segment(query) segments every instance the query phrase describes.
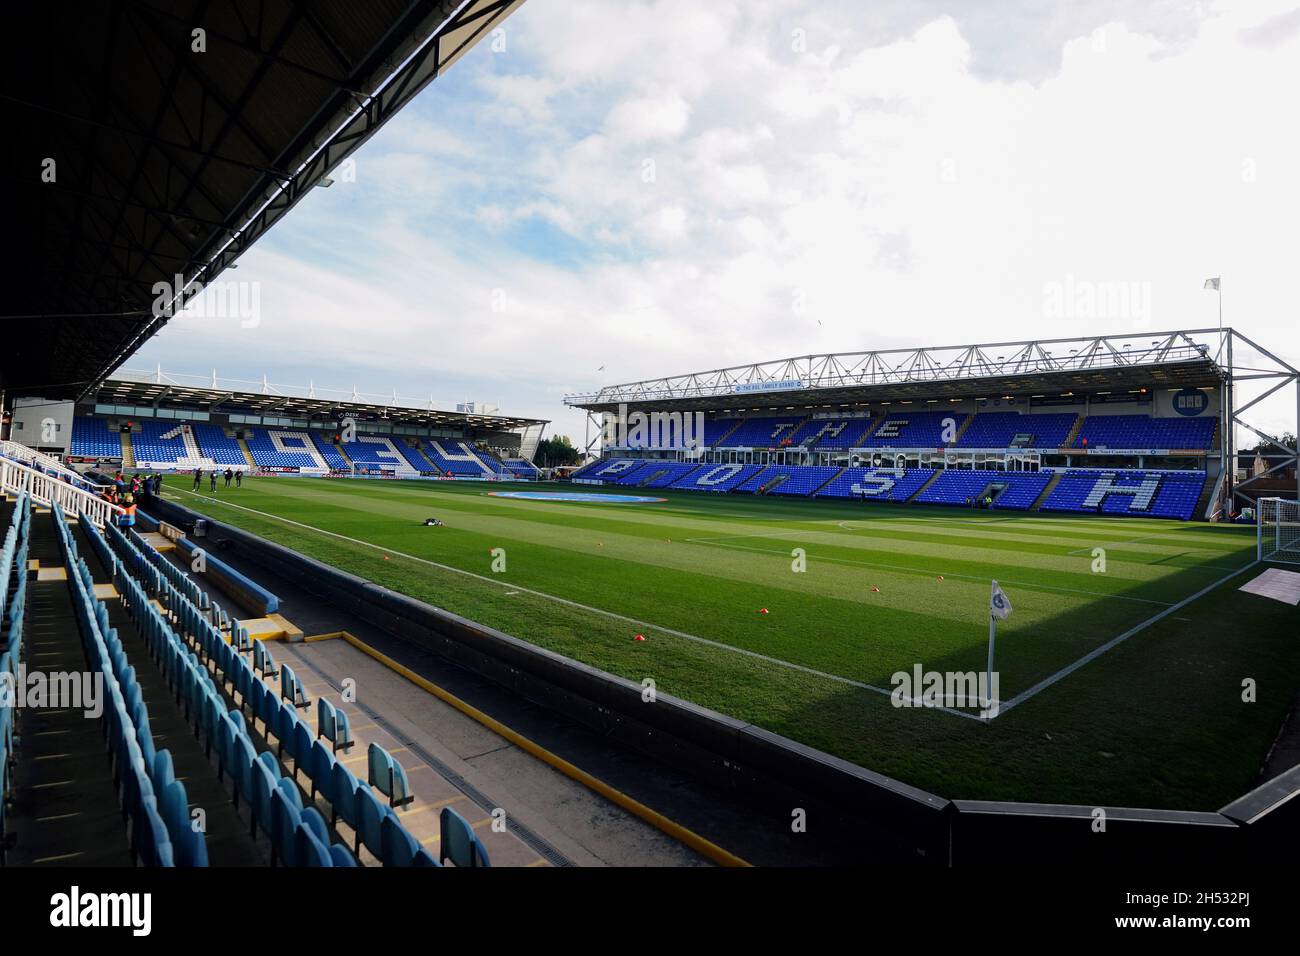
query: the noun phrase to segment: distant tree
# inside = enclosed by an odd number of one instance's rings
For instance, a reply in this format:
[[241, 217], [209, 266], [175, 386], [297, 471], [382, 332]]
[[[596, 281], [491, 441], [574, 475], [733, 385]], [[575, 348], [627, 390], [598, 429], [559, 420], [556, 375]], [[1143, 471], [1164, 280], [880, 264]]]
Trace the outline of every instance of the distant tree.
[[540, 440], [534, 462], [543, 467], [549, 468], [567, 466], [577, 464], [581, 458], [581, 453], [573, 444], [570, 438], [564, 435], [559, 435], [554, 437]]
[[[1250, 452], [1270, 453], [1281, 454], [1280, 450], [1275, 446], [1266, 441], [1260, 440], [1252, 447], [1246, 450]], [[1277, 441], [1288, 447], [1295, 448], [1297, 439], [1295, 435], [1289, 432], [1285, 432]]]

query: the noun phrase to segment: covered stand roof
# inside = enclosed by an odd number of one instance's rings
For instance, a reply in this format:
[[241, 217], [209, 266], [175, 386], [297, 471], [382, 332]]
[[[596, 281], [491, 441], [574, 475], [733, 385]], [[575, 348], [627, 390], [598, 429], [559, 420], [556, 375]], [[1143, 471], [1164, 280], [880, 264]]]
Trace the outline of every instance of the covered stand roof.
[[154, 313], [155, 282], [209, 283], [343, 159], [524, 0], [103, 0], [93, 3], [46, 0], [29, 7], [37, 22], [3, 31], [7, 78], [0, 100], [6, 115], [5, 225], [16, 247], [4, 260], [4, 348], [0, 350], [0, 389], [59, 397], [81, 396], [124, 361], [167, 321]]
[[324, 418], [336, 421], [348, 415], [360, 421], [384, 421], [394, 424], [439, 428], [456, 428], [487, 431], [504, 431], [548, 424], [545, 420], [492, 414], [477, 414], [439, 409], [394, 395], [390, 398], [331, 390], [267, 384], [261, 387], [239, 388], [218, 382], [203, 384], [196, 381], [184, 383], [172, 376], [150, 375], [123, 372], [120, 377], [105, 380], [86, 399], [102, 405], [191, 409], [210, 413], [259, 415], [300, 419]]
[[1217, 359], [1221, 339], [1218, 329], [1013, 342], [806, 356], [606, 387], [592, 393], [566, 396], [566, 404], [594, 412], [616, 412], [621, 406], [687, 411], [735, 411], [783, 406], [856, 405], [887, 401], [985, 397], [1167, 387], [1213, 387], [1224, 381], [1225, 373]]

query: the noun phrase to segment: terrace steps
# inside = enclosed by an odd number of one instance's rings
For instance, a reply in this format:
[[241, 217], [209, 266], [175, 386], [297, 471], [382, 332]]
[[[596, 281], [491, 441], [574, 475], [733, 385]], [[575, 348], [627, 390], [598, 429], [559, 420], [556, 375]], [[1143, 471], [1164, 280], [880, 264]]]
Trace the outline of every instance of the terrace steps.
[[122, 451], [122, 466], [125, 468], [132, 468], [136, 467], [136, 462], [132, 440], [130, 431], [121, 431], [120, 436]]
[[256, 470], [257, 466], [250, 449], [247, 444], [246, 440], [242, 437], [238, 437], [236, 441], [250, 469]]
[[848, 466], [840, 467], [832, 476], [812, 490], [808, 497], [813, 498], [832, 482], [836, 480], [846, 471]]
[[1073, 447], [1079, 435], [1085, 416], [1081, 415], [1077, 415], [1073, 425], [1061, 446], [1065, 450]]
[[958, 429], [952, 442], [949, 443], [949, 447], [958, 445], [963, 436], [975, 421], [977, 416], [974, 414], [967, 414], [964, 421]]
[[884, 413], [871, 419], [866, 431], [858, 437], [856, 444], [859, 446], [864, 442], [877, 430], [887, 417], [887, 413]]
[[423, 441], [417, 440], [414, 447], [421, 457], [428, 462], [432, 471], [439, 475], [447, 474], [442, 467], [438, 465], [429, 452], [427, 446]]
[[1206, 478], [1202, 489], [1198, 497], [1195, 509], [1193, 514], [1198, 517], [1202, 517], [1206, 516], [1210, 505], [1210, 501], [1218, 482], [1216, 477], [1212, 476], [1207, 472]]
[[[774, 490], [786, 482], [791, 477], [789, 473], [785, 473], [776, 476], [770, 483], [761, 483], [756, 490], [756, 494], [765, 495], [769, 494]], [[761, 474], [757, 477], [761, 478]]]
[[736, 430], [740, 428], [744, 421], [743, 418], [737, 420], [729, 430], [719, 437], [712, 447], [725, 447], [725, 442]]
[[921, 487], [917, 489], [915, 493], [906, 500], [908, 501], [914, 501], [928, 489], [943, 473], [945, 469], [936, 469], [924, 483]]
[[[1058, 470], [1052, 476], [1042, 492], [1028, 510], [1032, 512], [1036, 512], [1040, 510], [1041, 506], [1050, 496], [1060, 482], [1064, 472]], [[1078, 422], [1076, 422], [1075, 427], [1077, 431]]]

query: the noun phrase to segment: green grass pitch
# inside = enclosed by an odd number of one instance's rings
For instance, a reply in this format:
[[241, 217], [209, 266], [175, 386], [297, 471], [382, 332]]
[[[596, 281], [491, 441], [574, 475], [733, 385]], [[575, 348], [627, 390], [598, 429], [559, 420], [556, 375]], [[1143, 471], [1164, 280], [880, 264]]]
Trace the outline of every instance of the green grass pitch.
[[[487, 495], [522, 485], [265, 478], [214, 493], [192, 494], [178, 478], [165, 490], [175, 500], [353, 573], [589, 664], [744, 720], [951, 798], [1214, 809], [1251, 787], [1300, 683], [1297, 609], [1236, 591], [1254, 572], [1254, 529], [1167, 521], [1019, 514], [667, 491], [661, 504], [581, 504], [529, 501]], [[1016, 609], [998, 631], [999, 698], [1007, 702], [1100, 646], [1219, 581], [1220, 585], [986, 723], [928, 709], [892, 707], [889, 697], [860, 685], [888, 689], [897, 670], [982, 671], [985, 666], [990, 579], [998, 579]], [[637, 493], [636, 489], [563, 486], [568, 491]], [[494, 573], [492, 549], [505, 549], [506, 570]], [[1243, 701], [1243, 680], [1256, 682], [1255, 702]], [[794, 548], [806, 553], [806, 571], [795, 571]], [[1105, 549], [1105, 572], [1094, 571], [1097, 547]], [[445, 528], [424, 527], [429, 515], [444, 520]]]

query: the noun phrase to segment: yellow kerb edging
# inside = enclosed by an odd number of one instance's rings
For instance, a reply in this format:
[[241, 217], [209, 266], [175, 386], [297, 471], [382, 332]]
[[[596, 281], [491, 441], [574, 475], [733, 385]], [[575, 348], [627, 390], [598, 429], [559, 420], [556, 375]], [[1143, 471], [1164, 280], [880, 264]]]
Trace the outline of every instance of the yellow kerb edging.
[[306, 641], [322, 640], [339, 637], [398, 674], [553, 768], [590, 789], [719, 865], [731, 867], [749, 867], [749, 863], [600, 780], [520, 734], [350, 634], [346, 631], [309, 637]]

